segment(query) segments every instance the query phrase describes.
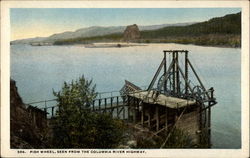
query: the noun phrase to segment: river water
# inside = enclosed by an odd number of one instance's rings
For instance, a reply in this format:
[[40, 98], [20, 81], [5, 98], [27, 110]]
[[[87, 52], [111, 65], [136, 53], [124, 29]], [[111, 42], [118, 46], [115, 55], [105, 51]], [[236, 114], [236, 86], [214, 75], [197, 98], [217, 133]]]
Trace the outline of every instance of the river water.
[[17, 83], [18, 90], [25, 103], [29, 103], [34, 101], [47, 100], [53, 98], [52, 89], [56, 91], [60, 90], [64, 81], [70, 81], [78, 78], [83, 75], [88, 79], [92, 79], [96, 86], [98, 92], [113, 91], [120, 90], [124, 83], [125, 78], [130, 81], [139, 86], [147, 86], [152, 79], [163, 57], [162, 50], [181, 49], [190, 50], [189, 57], [190, 60], [204, 84], [206, 88], [214, 87], [216, 96], [218, 103], [212, 109], [212, 140], [213, 148], [241, 148], [241, 89], [240, 85], [241, 79], [241, 49], [235, 48], [228, 48], [206, 47], [190, 45], [172, 44], [150, 44], [145, 46], [140, 46], [116, 48], [86, 48], [82, 46], [43, 46], [39, 47], [27, 45], [11, 45], [11, 76]]

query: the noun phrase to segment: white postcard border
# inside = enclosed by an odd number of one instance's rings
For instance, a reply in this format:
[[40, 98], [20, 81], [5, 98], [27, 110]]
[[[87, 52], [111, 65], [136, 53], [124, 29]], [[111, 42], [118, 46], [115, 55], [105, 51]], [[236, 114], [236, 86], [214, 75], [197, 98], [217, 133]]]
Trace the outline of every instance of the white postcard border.
[[[249, 151], [249, 2], [247, 1], [172, 1], [136, 1], [138, 2], [130, 1], [20, 1], [2, 1], [1, 4], [1, 156], [8, 157], [83, 157], [194, 157], [248, 157]], [[242, 8], [242, 36], [241, 75], [241, 93], [242, 115], [241, 113], [242, 141], [242, 149], [149, 149], [151, 150], [136, 149], [133, 151], [144, 151], [147, 153], [137, 154], [118, 154], [120, 153], [112, 154], [85, 153], [77, 154], [58, 154], [60, 153], [52, 154], [43, 154], [39, 153], [35, 154], [30, 154], [29, 151], [59, 151], [56, 149], [43, 150], [45, 149], [24, 150], [10, 149], [10, 134], [9, 136], [10, 122], [9, 114], [10, 112], [9, 106], [10, 100], [9, 101], [10, 94], [9, 88], [10, 66], [10, 44], [9, 46], [10, 38], [10, 17], [9, 8], [47, 8], [53, 8], [201, 8], [216, 7], [220, 8], [233, 7], [238, 7]], [[94, 152], [102, 151], [97, 149], [75, 149], [81, 151], [85, 151]], [[115, 149], [113, 150], [131, 151], [133, 149]], [[17, 151], [26, 151], [25, 155]], [[111, 148], [106, 151], [113, 151]]]

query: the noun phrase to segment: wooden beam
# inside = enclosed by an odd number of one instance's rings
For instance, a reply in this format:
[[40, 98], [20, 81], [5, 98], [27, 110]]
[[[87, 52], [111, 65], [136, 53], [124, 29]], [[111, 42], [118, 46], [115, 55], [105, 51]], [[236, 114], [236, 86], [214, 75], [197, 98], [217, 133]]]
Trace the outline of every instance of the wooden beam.
[[158, 67], [157, 71], [154, 76], [147, 90], [149, 90], [147, 91], [151, 90], [160, 72], [162, 68], [165, 64], [165, 60], [163, 59], [159, 67]]
[[154, 135], [156, 135], [162, 132], [162, 131], [167, 130], [167, 128], [171, 127], [171, 124], [169, 127], [167, 126], [155, 132]]
[[178, 52], [183, 53], [187, 51], [188, 50], [163, 50], [163, 52], [167, 52], [171, 53], [174, 52]]
[[[112, 107], [107, 107], [106, 110], [113, 110], [124, 106], [126, 105], [120, 105], [118, 106], [114, 106], [111, 108]], [[95, 109], [95, 111], [100, 111], [105, 110], [105, 108], [101, 108], [99, 109]]]

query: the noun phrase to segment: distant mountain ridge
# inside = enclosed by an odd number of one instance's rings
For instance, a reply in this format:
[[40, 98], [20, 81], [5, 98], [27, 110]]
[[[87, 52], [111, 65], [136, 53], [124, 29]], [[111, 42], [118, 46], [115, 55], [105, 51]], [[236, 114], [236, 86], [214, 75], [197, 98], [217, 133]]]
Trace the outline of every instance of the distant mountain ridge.
[[[60, 33], [54, 34], [48, 37], [39, 37], [24, 39], [17, 40], [11, 41], [11, 44], [26, 44], [38, 42], [45, 42], [52, 43], [59, 40], [70, 39], [72, 38], [87, 37], [101, 36], [105, 35], [117, 33], [123, 33], [126, 28], [126, 26], [111, 26], [107, 27], [101, 26], [90, 26], [92, 27], [82, 28], [75, 31], [68, 31]], [[188, 23], [182, 23], [168, 24], [154, 25], [142, 26], [138, 26], [140, 30], [154, 30], [166, 27], [175, 26], [185, 26], [190, 25], [195, 23], [196, 22], [192, 22]]]

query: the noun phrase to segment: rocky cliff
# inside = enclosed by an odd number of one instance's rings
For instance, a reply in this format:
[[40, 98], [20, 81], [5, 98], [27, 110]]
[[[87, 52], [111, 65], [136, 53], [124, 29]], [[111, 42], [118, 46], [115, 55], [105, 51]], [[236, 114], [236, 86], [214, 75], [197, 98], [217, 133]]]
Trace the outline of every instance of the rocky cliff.
[[124, 41], [131, 42], [138, 40], [140, 37], [140, 32], [138, 27], [135, 23], [134, 25], [131, 25], [127, 26], [124, 32], [123, 37]]
[[44, 140], [45, 135], [44, 135], [47, 128], [46, 116], [43, 111], [35, 107], [27, 106], [24, 104], [18, 92], [15, 81], [11, 79], [10, 84], [10, 140], [11, 138], [10, 143], [11, 148], [27, 149], [38, 148], [47, 148], [46, 144]]

